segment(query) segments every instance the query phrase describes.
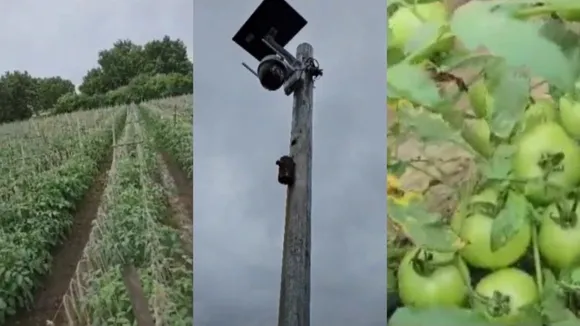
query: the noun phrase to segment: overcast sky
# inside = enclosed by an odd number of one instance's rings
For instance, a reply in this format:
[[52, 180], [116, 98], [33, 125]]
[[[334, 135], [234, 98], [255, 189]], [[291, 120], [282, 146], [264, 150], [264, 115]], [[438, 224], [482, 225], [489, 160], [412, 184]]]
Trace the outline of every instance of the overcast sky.
[[9, 70], [26, 70], [31, 74], [38, 77], [59, 76], [69, 79], [78, 86], [89, 69], [97, 65], [97, 55], [100, 50], [111, 48], [114, 42], [119, 39], [129, 39], [138, 44], [143, 44], [153, 39], [159, 39], [166, 35], [184, 40], [191, 58], [193, 45], [193, 0], [125, 0], [121, 1], [109, 0], [90, 1], [84, 0], [61, 0], [55, 1], [21, 0], [16, 1], [8, 0], [0, 2], [0, 44], [2, 44], [0, 66], [0, 73]]
[[[195, 0], [194, 29], [195, 87], [194, 153], [195, 187], [194, 215], [195, 231], [195, 325], [200, 326], [243, 326], [276, 325], [279, 293], [282, 247], [285, 188], [277, 183], [276, 159], [288, 152], [292, 98], [280, 92], [269, 92], [262, 89], [255, 78], [240, 65], [241, 60], [255, 67], [257, 62], [230, 40], [261, 0], [231, 1]], [[325, 74], [315, 85], [312, 216], [312, 289], [311, 326], [385, 325], [386, 252], [385, 247], [386, 86], [385, 60], [386, 4], [384, 0], [371, 0], [361, 3], [349, 0], [320, 1], [290, 0], [291, 4], [310, 22], [286, 48], [294, 53], [299, 42], [310, 42]]]

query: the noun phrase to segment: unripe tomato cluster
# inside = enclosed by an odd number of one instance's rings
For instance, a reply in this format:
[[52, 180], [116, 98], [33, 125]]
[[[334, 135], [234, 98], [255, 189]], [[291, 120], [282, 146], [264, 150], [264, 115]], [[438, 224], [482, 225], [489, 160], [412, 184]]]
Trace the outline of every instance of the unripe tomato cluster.
[[[518, 323], [523, 317], [520, 308], [539, 302], [538, 288], [533, 277], [526, 272], [514, 267], [530, 250], [533, 232], [538, 232], [537, 244], [543, 263], [557, 271], [580, 267], [580, 195], [576, 191], [580, 183], [580, 170], [576, 167], [580, 159], [580, 103], [571, 95], [565, 95], [556, 101], [540, 100], [530, 103], [526, 109], [523, 120], [518, 123], [515, 134], [508, 142], [515, 147], [511, 163], [513, 177], [519, 180], [527, 180], [509, 191], [516, 191], [525, 197], [539, 218], [533, 219], [532, 214], [500, 248], [492, 248], [492, 234], [495, 220], [502, 204], [500, 187], [485, 186], [469, 199], [469, 210], [452, 218], [451, 222], [458, 235], [467, 244], [455, 254], [434, 252], [418, 248], [409, 251], [398, 268], [398, 292], [405, 306], [428, 307], [470, 306], [490, 319], [506, 325]], [[487, 150], [494, 150], [489, 124], [493, 109], [493, 100], [487, 92], [484, 82], [470, 90], [470, 100], [477, 117], [471, 127], [473, 140], [469, 143]], [[472, 289], [470, 268], [490, 271]]]
[[[484, 79], [480, 79], [469, 86], [467, 93], [473, 115], [466, 119], [461, 135], [472, 148], [486, 158], [491, 158], [499, 145], [510, 145], [512, 149], [509, 186], [485, 183], [470, 197], [467, 211], [455, 214], [451, 220], [451, 227], [466, 244], [457, 252], [449, 253], [437, 252], [417, 247], [410, 249], [400, 263], [397, 273], [398, 293], [404, 305], [420, 308], [439, 307], [470, 307], [502, 325], [522, 324], [523, 308], [539, 302], [540, 296], [537, 281], [527, 272], [516, 267], [518, 262], [532, 251], [532, 245], [537, 247], [543, 267], [548, 267], [554, 271], [580, 269], [580, 175], [580, 94], [565, 94], [559, 98], [531, 100], [509, 138], [497, 137], [490, 126], [497, 108], [490, 88], [497, 86]], [[447, 10], [440, 1], [400, 7], [388, 20], [389, 33], [388, 50], [400, 52], [402, 58], [412, 56], [411, 64], [427, 60], [433, 53], [450, 50], [454, 41], [449, 31]], [[516, 192], [529, 206], [528, 216], [499, 248], [494, 248], [492, 237], [499, 213], [505, 206], [505, 192]], [[416, 53], [406, 53], [428, 24], [440, 27], [433, 41]], [[580, 11], [557, 12], [563, 18], [570, 21], [580, 21]], [[486, 275], [472, 285], [474, 269], [486, 271]]]

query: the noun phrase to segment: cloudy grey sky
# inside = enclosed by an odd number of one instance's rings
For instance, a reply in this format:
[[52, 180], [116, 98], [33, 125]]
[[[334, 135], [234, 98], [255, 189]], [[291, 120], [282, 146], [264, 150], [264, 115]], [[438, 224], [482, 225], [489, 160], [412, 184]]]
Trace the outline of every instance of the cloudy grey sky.
[[193, 0], [125, 0], [121, 1], [109, 0], [90, 1], [82, 0], [62, 0], [52, 1], [20, 0], [18, 1], [1, 1], [0, 6], [0, 44], [3, 44], [0, 59], [0, 72], [11, 70], [27, 70], [34, 76], [42, 77], [49, 76], [60, 76], [69, 79], [78, 86], [86, 72], [97, 64], [97, 54], [100, 50], [110, 48], [117, 39], [130, 39], [139, 44], [143, 44], [150, 40], [160, 38], [167, 34], [174, 38], [180, 38], [186, 43], [191, 57], [193, 45]]
[[[258, 4], [259, 0], [235, 1], [195, 0], [194, 26], [195, 90], [194, 153], [195, 215], [195, 325], [200, 326], [243, 326], [276, 325], [281, 265], [285, 188], [277, 183], [275, 160], [288, 152], [292, 98], [280, 92], [268, 92], [260, 88], [258, 81], [240, 65], [241, 60], [255, 67], [258, 63], [230, 40], [233, 35]], [[374, 326], [385, 325], [386, 252], [385, 241], [386, 91], [385, 57], [386, 5], [384, 0], [370, 0], [363, 3], [347, 0], [322, 1], [290, 0], [291, 4], [310, 22], [287, 48], [293, 53], [300, 42], [310, 42], [325, 74], [316, 84], [315, 94], [312, 214], [312, 291], [311, 324], [340, 326], [365, 325]]]

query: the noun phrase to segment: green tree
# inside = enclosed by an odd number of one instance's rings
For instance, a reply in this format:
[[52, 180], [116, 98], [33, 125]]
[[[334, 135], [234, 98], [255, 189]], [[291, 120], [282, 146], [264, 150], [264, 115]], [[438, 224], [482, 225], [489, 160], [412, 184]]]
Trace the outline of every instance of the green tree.
[[79, 91], [84, 94], [91, 95], [103, 93], [106, 93], [108, 89], [106, 77], [102, 69], [100, 67], [96, 68], [91, 68], [83, 78], [83, 82], [79, 86]]
[[192, 62], [187, 58], [187, 50], [185, 44], [180, 39], [172, 40], [169, 36], [165, 35], [162, 40], [154, 40], [145, 44], [143, 48], [144, 64], [142, 72], [151, 75], [176, 73], [186, 75], [192, 72], [193, 66]]
[[194, 65], [187, 56], [187, 50], [185, 44], [179, 39], [172, 40], [169, 36], [165, 36], [160, 40], [154, 40], [147, 43], [143, 46], [134, 44], [131, 40], [120, 40], [114, 43], [112, 48], [100, 51], [98, 55], [98, 67], [90, 69], [84, 77], [79, 89], [82, 93], [87, 95], [104, 94], [129, 84], [133, 79], [138, 78], [142, 79], [160, 74], [164, 75], [177, 73], [183, 75], [191, 74]]
[[39, 107], [38, 85], [37, 80], [30, 75], [27, 71], [15, 71], [13, 72], [6, 72], [0, 79], [0, 121], [4, 123], [7, 122], [26, 119], [32, 117]]
[[75, 92], [75, 87], [73, 83], [69, 80], [64, 79], [60, 77], [51, 77], [47, 78], [36, 78], [39, 104], [39, 111], [42, 111], [50, 109], [56, 104], [58, 99], [63, 95]]

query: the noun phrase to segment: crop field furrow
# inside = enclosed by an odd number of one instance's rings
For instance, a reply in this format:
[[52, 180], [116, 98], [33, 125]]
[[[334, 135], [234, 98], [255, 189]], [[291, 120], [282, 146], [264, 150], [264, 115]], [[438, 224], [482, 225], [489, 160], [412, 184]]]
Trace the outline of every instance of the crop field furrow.
[[184, 245], [184, 249], [191, 257], [193, 254], [193, 220], [192, 201], [188, 201], [194, 197], [188, 192], [183, 190], [184, 185], [178, 185], [175, 179], [178, 178], [173, 176], [168, 167], [165, 161], [166, 161], [161, 154], [157, 154], [157, 163], [160, 169], [159, 174], [160, 181], [166, 191], [168, 203], [171, 213], [172, 219], [168, 221], [179, 230], [181, 239]]
[[[38, 173], [30, 172], [16, 176], [21, 180], [17, 188], [12, 189], [13, 193], [0, 202], [0, 216], [1, 220], [0, 235], [0, 262], [0, 324], [5, 324], [6, 318], [16, 314], [19, 310], [32, 308], [35, 300], [35, 292], [41, 286], [46, 275], [51, 273], [51, 264], [55, 248], [62, 243], [71, 229], [75, 208], [91, 185], [98, 170], [98, 163], [110, 148], [115, 130], [124, 123], [125, 110], [113, 109], [101, 109], [85, 115], [81, 114], [71, 115], [75, 119], [89, 119], [91, 127], [82, 131], [78, 129], [71, 137], [77, 145], [70, 149], [71, 155], [57, 165], [48, 167], [43, 171]], [[70, 122], [71, 116], [59, 116], [50, 119], [54, 129], [45, 128], [43, 132], [45, 138], [60, 137]]]
[[153, 137], [158, 148], [162, 148], [179, 166], [187, 175], [189, 179], [193, 179], [193, 131], [192, 127], [193, 119], [193, 102], [191, 96], [181, 96], [173, 99], [157, 100], [140, 104], [140, 112], [147, 130]]
[[[192, 301], [193, 289], [191, 253], [184, 251], [180, 231], [167, 221], [172, 218], [165, 189], [159, 181], [160, 169], [158, 154], [138, 118], [137, 106], [129, 107], [127, 122], [123, 136], [119, 138], [115, 146], [112, 164], [107, 183], [90, 237], [64, 299], [63, 320], [59, 325], [134, 325], [139, 318], [149, 315], [156, 325], [192, 325]], [[141, 284], [145, 298], [141, 298], [131, 289], [134, 284]], [[139, 302], [146, 302], [146, 308], [139, 307]]]

